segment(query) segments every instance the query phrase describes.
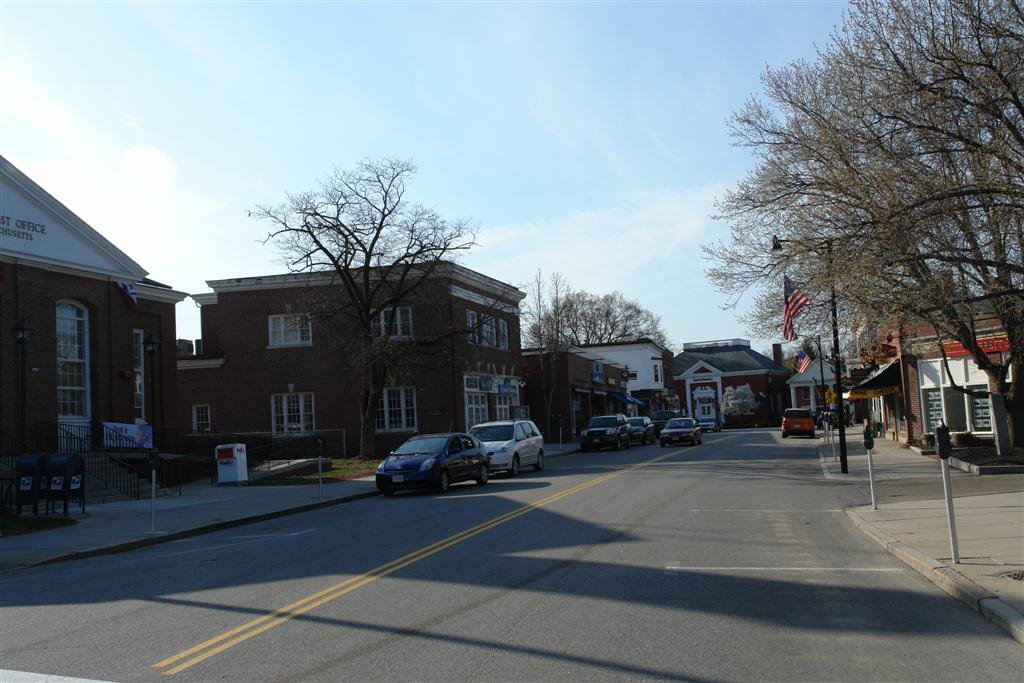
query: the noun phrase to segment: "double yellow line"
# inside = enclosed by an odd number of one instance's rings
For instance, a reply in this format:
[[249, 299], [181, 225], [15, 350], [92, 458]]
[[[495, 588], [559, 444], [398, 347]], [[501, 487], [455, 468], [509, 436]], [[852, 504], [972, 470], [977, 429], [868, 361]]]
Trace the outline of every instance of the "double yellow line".
[[265, 632], [285, 622], [374, 582], [381, 578], [460, 543], [474, 536], [511, 520], [564, 498], [623, 475], [640, 467], [666, 459], [675, 453], [669, 453], [598, 477], [491, 519], [356, 576], [352, 577], [209, 639], [152, 665], [156, 669], [162, 669], [164, 675], [174, 675], [230, 648]]

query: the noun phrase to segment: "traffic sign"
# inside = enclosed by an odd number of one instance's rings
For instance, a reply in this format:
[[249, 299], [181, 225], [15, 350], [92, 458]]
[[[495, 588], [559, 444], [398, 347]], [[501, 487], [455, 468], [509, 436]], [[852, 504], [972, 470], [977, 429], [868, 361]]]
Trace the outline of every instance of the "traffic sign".
[[828, 388], [825, 393], [825, 399], [826, 403], [830, 405], [836, 403], [837, 395], [834, 389]]

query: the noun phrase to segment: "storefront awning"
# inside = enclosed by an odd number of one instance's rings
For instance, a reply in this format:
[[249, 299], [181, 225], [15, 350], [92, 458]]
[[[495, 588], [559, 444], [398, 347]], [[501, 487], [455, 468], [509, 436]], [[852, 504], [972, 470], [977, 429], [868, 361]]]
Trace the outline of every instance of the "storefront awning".
[[849, 393], [850, 400], [868, 399], [900, 393], [900, 383], [901, 379], [899, 361], [897, 360], [886, 365], [875, 375], [867, 379], [852, 389]]
[[645, 403], [631, 396], [615, 392], [608, 392], [608, 395], [624, 405], [636, 405], [641, 406]]

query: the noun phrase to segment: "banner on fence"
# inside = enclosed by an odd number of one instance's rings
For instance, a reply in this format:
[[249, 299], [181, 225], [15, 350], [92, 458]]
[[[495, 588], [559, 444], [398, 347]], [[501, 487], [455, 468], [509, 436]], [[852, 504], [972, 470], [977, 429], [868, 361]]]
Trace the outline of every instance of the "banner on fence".
[[104, 432], [104, 447], [112, 448], [132, 446], [149, 449], [153, 448], [153, 430], [151, 425], [125, 423], [103, 422]]

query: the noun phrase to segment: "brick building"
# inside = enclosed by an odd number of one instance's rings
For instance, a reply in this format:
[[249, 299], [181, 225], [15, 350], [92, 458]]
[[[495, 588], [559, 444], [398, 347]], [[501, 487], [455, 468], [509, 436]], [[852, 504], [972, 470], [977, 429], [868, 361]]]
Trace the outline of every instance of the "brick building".
[[[192, 296], [201, 306], [202, 339], [192, 355], [183, 354], [178, 361], [179, 390], [178, 419], [197, 430], [279, 435], [324, 433], [343, 434], [346, 452], [357, 453], [360, 434], [358, 340], [344, 315], [327, 315], [315, 302], [340, 292], [327, 275], [288, 274], [207, 281], [213, 291]], [[412, 434], [466, 429], [476, 423], [516, 415], [520, 401], [520, 358], [519, 303], [526, 295], [516, 288], [456, 264], [445, 263], [391, 316], [383, 311], [377, 334], [405, 343], [403, 361], [390, 366], [375, 421], [376, 447], [381, 453], [397, 445]]]
[[524, 349], [522, 355], [523, 374], [525, 378], [525, 393], [531, 417], [542, 431], [547, 441], [562, 443], [571, 442], [592, 416], [619, 412], [633, 414], [645, 403], [631, 396], [628, 391], [626, 366], [586, 348], [571, 346], [563, 351], [543, 351], [539, 349]]
[[[148, 272], [5, 159], [0, 159], [0, 408], [0, 450], [6, 453], [35, 448], [52, 449], [58, 424], [65, 435], [73, 434], [84, 448], [97, 439], [103, 423], [116, 423], [138, 435], [137, 425], [176, 428], [175, 305], [187, 295], [146, 278]], [[74, 446], [67, 438], [59, 443], [63, 450]]]
[[748, 416], [730, 416], [729, 423], [746, 423], [776, 424], [790, 400], [786, 379], [791, 372], [782, 365], [781, 344], [773, 345], [773, 360], [751, 349], [749, 340], [729, 339], [684, 344], [684, 350], [674, 359], [676, 392], [681, 398], [684, 413], [696, 417], [715, 417], [723, 422], [722, 405], [725, 388], [750, 385], [756, 400], [755, 412]]

